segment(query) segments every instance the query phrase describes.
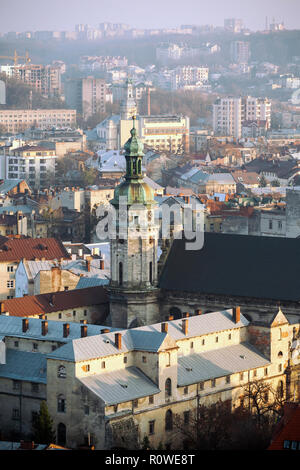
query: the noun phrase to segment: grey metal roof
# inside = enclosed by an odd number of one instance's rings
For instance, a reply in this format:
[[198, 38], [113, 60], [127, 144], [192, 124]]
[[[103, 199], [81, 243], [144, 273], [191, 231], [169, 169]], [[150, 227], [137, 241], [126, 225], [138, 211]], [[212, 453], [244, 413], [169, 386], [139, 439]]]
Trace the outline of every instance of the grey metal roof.
[[[196, 315], [188, 318], [188, 333], [186, 336], [182, 330], [182, 319], [168, 321], [168, 334], [175, 340], [185, 339], [217, 332], [244, 327], [250, 323], [241, 313], [239, 322], [234, 323], [232, 309], [228, 309], [223, 311], [213, 312], [208, 314]], [[135, 330], [161, 331], [161, 323], [135, 328]]]
[[109, 284], [109, 279], [104, 279], [97, 277], [91, 277], [81, 276], [79, 280], [77, 286], [76, 284], [76, 289], [80, 289], [84, 288], [91, 287], [101, 286]]
[[24, 180], [21, 179], [5, 179], [1, 185], [0, 183], [0, 192], [1, 194], [5, 194], [11, 190]]
[[[164, 348], [163, 344], [168, 334], [161, 332], [161, 322], [157, 324], [135, 328], [127, 330], [119, 330], [122, 336], [121, 349], [117, 349], [115, 342], [115, 335], [116, 329], [111, 333], [98, 335], [76, 339], [51, 353], [48, 356], [53, 358], [77, 362], [89, 360], [116, 354], [123, 353], [133, 350], [139, 350], [155, 352]], [[175, 341], [192, 337], [204, 335], [215, 332], [247, 326], [249, 323], [242, 314], [239, 322], [235, 323], [232, 318], [232, 309], [220, 312], [213, 312], [209, 314], [195, 316], [189, 318], [189, 326], [187, 335], [184, 334], [181, 327], [182, 319], [178, 320], [169, 321], [168, 331], [169, 345], [173, 342], [173, 346], [176, 347]]]
[[46, 355], [39, 353], [15, 350], [13, 349], [6, 349], [6, 364], [0, 364], [0, 377], [4, 377], [16, 380], [44, 383], [46, 384], [47, 380], [47, 373], [46, 375], [47, 368]]
[[121, 370], [109, 372], [109, 373], [94, 375], [77, 379], [85, 386], [104, 401], [107, 406], [112, 405], [159, 393], [160, 389], [139, 369], [135, 367], [128, 367]]
[[183, 386], [215, 378], [221, 377], [235, 373], [268, 365], [270, 361], [251, 345], [245, 342], [235, 345], [208, 351], [200, 354], [196, 354], [185, 356], [178, 358], [178, 385]]
[[[133, 350], [140, 350], [153, 352], [158, 351], [166, 337], [166, 333], [147, 331], [137, 331], [136, 329], [126, 330], [121, 330], [111, 329], [112, 333], [106, 333], [99, 335], [76, 339], [63, 346], [49, 354], [48, 357], [55, 359], [67, 360], [68, 361], [77, 362], [89, 360], [127, 352]], [[116, 330], [120, 332], [122, 336], [121, 341], [121, 347], [119, 350], [115, 344], [115, 334]]]
[[[27, 339], [31, 339], [53, 341], [68, 342], [81, 337], [81, 324], [77, 322], [68, 321], [69, 325], [69, 336], [65, 338], [63, 335], [63, 321], [48, 320], [48, 333], [44, 337], [41, 333], [41, 324], [42, 320], [38, 318], [28, 318], [29, 326], [28, 330], [24, 333], [22, 331], [22, 317], [0, 315], [0, 336], [22, 337]], [[91, 324], [87, 324], [87, 337], [95, 335], [100, 335], [101, 329], [108, 328], [104, 326]], [[112, 332], [117, 329], [109, 328]]]

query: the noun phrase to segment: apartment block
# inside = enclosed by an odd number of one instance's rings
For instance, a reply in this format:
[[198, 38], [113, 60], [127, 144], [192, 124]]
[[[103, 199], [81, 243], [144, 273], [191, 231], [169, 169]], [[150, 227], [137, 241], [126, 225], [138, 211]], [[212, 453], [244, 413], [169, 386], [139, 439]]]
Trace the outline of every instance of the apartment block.
[[60, 67], [53, 65], [43, 65], [28, 64], [24, 65], [20, 65], [4, 66], [0, 69], [9, 76], [16, 79], [21, 81], [26, 84], [30, 85], [43, 95], [48, 97], [49, 96], [60, 95], [62, 90], [61, 81], [61, 72]]
[[236, 138], [240, 138], [242, 134], [242, 126], [244, 122], [256, 122], [266, 121], [266, 127], [270, 129], [271, 123], [271, 101], [267, 98], [259, 98], [248, 96], [244, 97], [226, 97], [217, 99], [213, 106], [213, 129], [216, 134], [227, 136], [232, 136]]
[[66, 103], [71, 107], [76, 109], [79, 114], [86, 118], [98, 112], [104, 113], [106, 108], [106, 83], [103, 79], [91, 77], [86, 77], [88, 78], [72, 79], [68, 80], [65, 84], [65, 95]]
[[57, 157], [54, 150], [46, 147], [30, 146], [28, 145], [12, 150], [10, 154], [6, 156], [6, 179], [25, 179], [31, 188], [39, 188], [48, 187], [51, 179], [54, 181], [56, 170], [56, 163]]
[[248, 63], [248, 62], [250, 58], [250, 43], [245, 41], [232, 41], [230, 45], [230, 52], [231, 60], [235, 63], [244, 64]]
[[54, 127], [65, 128], [71, 128], [76, 126], [76, 110], [72, 109], [35, 109], [31, 110], [27, 109], [0, 109], [0, 126], [4, 128], [5, 132], [12, 133], [20, 132], [32, 127], [36, 127], [42, 129], [49, 129]]

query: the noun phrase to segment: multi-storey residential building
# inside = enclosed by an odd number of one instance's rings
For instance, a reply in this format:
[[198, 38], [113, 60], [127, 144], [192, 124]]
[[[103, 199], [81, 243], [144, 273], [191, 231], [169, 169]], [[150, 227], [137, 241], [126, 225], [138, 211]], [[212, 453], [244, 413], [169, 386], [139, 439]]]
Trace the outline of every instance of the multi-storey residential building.
[[86, 118], [98, 112], [104, 113], [106, 108], [106, 83], [103, 79], [91, 77], [86, 77], [88, 78], [72, 79], [65, 82], [65, 96], [66, 102], [70, 107], [74, 108], [85, 118]]
[[242, 121], [265, 121], [268, 130], [271, 126], [271, 101], [267, 98], [259, 98], [248, 96], [242, 98]]
[[47, 96], [60, 95], [62, 90], [61, 85], [61, 74], [60, 67], [53, 65], [43, 65], [27, 64], [25, 65], [20, 65], [4, 66], [0, 69], [9, 76], [16, 79], [21, 81], [33, 87], [43, 95]]
[[243, 27], [243, 19], [229, 18], [228, 19], [224, 19], [224, 29], [228, 31], [236, 33], [240, 33]]
[[6, 155], [6, 179], [25, 179], [31, 188], [37, 188], [48, 187], [50, 182], [54, 181], [56, 169], [56, 161], [57, 157], [54, 150], [46, 147], [31, 146], [27, 145], [16, 149], [13, 149], [9, 155]]
[[230, 45], [230, 52], [231, 60], [235, 63], [245, 64], [248, 63], [250, 56], [250, 43], [245, 41], [232, 41]]
[[229, 97], [224, 98], [219, 98], [213, 105], [213, 129], [216, 134], [232, 136], [239, 138], [241, 137], [242, 108], [242, 102], [241, 98]]
[[247, 123], [252, 122], [266, 121], [266, 127], [270, 129], [271, 123], [271, 101], [267, 98], [257, 98], [249, 96], [244, 97], [226, 97], [217, 99], [213, 106], [213, 129], [216, 134], [228, 136], [232, 136], [236, 138], [240, 138], [242, 134], [242, 126], [243, 122], [247, 121]]
[[178, 67], [173, 71], [171, 81], [171, 89], [175, 90], [182, 87], [186, 85], [191, 85], [200, 82], [204, 83], [208, 81], [208, 77], [209, 67], [201, 67], [185, 66], [183, 67]]
[[71, 128], [76, 126], [76, 110], [72, 109], [31, 109], [33, 110], [25, 109], [0, 109], [0, 126], [4, 128], [7, 133], [14, 133], [22, 131], [31, 127], [37, 127], [43, 129], [47, 129], [55, 127], [63, 128], [64, 127]]

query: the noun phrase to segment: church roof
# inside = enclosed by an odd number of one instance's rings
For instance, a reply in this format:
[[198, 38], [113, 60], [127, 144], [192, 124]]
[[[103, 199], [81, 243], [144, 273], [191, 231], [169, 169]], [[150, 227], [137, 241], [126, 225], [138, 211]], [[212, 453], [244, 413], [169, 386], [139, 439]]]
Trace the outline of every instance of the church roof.
[[202, 249], [196, 250], [185, 250], [186, 240], [174, 240], [160, 279], [160, 287], [167, 290], [193, 292], [201, 294], [227, 295], [287, 301], [300, 301], [300, 282], [298, 270], [298, 266], [300, 259], [300, 241], [296, 239], [276, 237], [264, 237], [240, 235], [211, 233], [205, 232], [204, 237], [204, 244]]

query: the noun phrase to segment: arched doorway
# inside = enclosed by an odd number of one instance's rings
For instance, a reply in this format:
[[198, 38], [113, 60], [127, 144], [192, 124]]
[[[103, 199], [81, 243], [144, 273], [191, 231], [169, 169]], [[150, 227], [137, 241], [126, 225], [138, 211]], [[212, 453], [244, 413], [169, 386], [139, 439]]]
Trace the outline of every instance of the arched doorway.
[[57, 444], [61, 446], [65, 446], [66, 442], [66, 428], [65, 424], [61, 423], [59, 423], [57, 429]]
[[171, 307], [169, 313], [170, 316], [173, 316], [174, 319], [178, 319], [182, 318], [182, 313], [180, 309], [176, 307]]

